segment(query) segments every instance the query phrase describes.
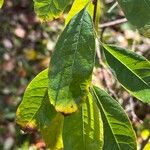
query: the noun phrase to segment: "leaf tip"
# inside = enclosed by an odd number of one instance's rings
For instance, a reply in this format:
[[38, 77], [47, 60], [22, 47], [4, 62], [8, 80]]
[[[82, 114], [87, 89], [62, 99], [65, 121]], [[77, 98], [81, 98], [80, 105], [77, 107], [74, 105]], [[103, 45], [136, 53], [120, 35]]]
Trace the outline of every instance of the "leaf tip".
[[56, 111], [64, 115], [65, 116], [69, 115], [76, 112], [78, 109], [77, 105], [72, 104], [70, 105], [69, 105], [66, 107], [59, 105], [60, 106], [56, 106]]

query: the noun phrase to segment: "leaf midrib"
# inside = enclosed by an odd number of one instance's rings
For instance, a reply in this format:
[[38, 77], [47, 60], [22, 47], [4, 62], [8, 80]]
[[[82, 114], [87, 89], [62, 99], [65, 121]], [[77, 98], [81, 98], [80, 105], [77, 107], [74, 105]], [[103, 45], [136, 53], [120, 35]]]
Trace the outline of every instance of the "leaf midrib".
[[[72, 66], [71, 66], [72, 70], [71, 70], [71, 75], [73, 74], [73, 67], [75, 63], [75, 57], [76, 57], [76, 54], [78, 49], [78, 43], [79, 43], [80, 35], [81, 34], [81, 29], [84, 21], [83, 21], [83, 17], [85, 14], [84, 14], [85, 13], [85, 9], [84, 12], [83, 12], [82, 17], [79, 19], [82, 20], [82, 22], [80, 23], [80, 30], [77, 32], [78, 34], [77, 42], [76, 42], [77, 44], [76, 44], [76, 48], [74, 53], [74, 56], [73, 56], [73, 62], [72, 62]], [[60, 92], [60, 84], [62, 80], [63, 72], [64, 72], [64, 70], [61, 72], [61, 76], [60, 76], [59, 84], [58, 84], [59, 86], [58, 86], [58, 91], [56, 96], [55, 106], [58, 100], [59, 92]], [[67, 86], [70, 87], [71, 84], [71, 79], [69, 85]], [[65, 68], [64, 68], [65, 69]], [[71, 76], [72, 77], [72, 76]], [[68, 98], [68, 97], [67, 98]]]
[[92, 89], [94, 94], [96, 98], [98, 103], [102, 109], [103, 112], [106, 120], [107, 120], [108, 125], [112, 133], [113, 136], [114, 134], [113, 138], [114, 136], [114, 139], [116, 142], [119, 150], [121, 150], [120, 145], [117, 143], [119, 143], [114, 133], [112, 127], [111, 129], [110, 123], [107, 118], [107, 115], [106, 115], [103, 107], [101, 103], [100, 104], [100, 100], [97, 99], [99, 99], [93, 87]]

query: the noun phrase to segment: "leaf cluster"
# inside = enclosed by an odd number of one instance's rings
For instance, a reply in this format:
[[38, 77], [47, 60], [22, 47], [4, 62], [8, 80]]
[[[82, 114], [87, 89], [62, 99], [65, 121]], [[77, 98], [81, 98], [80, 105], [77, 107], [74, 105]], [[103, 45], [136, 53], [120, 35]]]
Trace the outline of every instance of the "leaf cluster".
[[[43, 71], [33, 79], [27, 88], [24, 94], [23, 100], [18, 109], [16, 115], [16, 120], [18, 124], [22, 126], [25, 130], [30, 131], [38, 127], [48, 147], [53, 150], [63, 149], [66, 150], [107, 150], [111, 149], [116, 150], [133, 150], [137, 149], [135, 133], [129, 120], [128, 117], [118, 102], [111, 97], [102, 89], [92, 85], [92, 73], [95, 65], [96, 49], [96, 45], [97, 35], [94, 24], [97, 24], [97, 19], [93, 19], [94, 13], [97, 7], [87, 0], [82, 2], [75, 0], [67, 18], [66, 26], [59, 38], [55, 47], [55, 50], [52, 56], [49, 68]], [[111, 70], [115, 77], [128, 92], [143, 102], [150, 102], [150, 62], [145, 58], [129, 50], [112, 45], [103, 44], [100, 40], [99, 44], [103, 47], [100, 49], [104, 54], [107, 63], [106, 64]], [[59, 16], [70, 3], [70, 1], [49, 0], [34, 0], [35, 4], [35, 10], [38, 16], [44, 20], [48, 20]], [[123, 1], [119, 1], [120, 6], [125, 10], [128, 19], [128, 12], [124, 6], [126, 6]], [[147, 25], [147, 20], [143, 26], [138, 26], [136, 21], [131, 23], [141, 29]], [[142, 5], [145, 9], [148, 5]], [[129, 2], [130, 8], [133, 4]]]

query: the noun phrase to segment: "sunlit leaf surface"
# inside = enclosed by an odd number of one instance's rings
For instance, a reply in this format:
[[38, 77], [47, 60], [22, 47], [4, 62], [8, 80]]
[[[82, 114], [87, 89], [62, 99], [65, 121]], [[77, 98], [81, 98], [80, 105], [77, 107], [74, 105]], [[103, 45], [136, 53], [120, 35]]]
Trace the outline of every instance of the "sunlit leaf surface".
[[113, 73], [120, 83], [133, 95], [139, 99], [144, 102], [150, 102], [150, 62], [142, 56], [139, 55], [129, 50], [114, 46], [111, 46], [103, 44], [105, 56], [106, 56], [106, 59]]
[[54, 107], [50, 104], [47, 92], [48, 82], [48, 69], [46, 69], [36, 76], [31, 82], [28, 86], [24, 94], [23, 100], [17, 110], [16, 117], [16, 121], [25, 131], [29, 131], [29, 132], [38, 128], [40, 129], [43, 137], [48, 147], [52, 149], [60, 149], [63, 147], [62, 136], [62, 134], [63, 116], [55, 111]]
[[103, 121], [102, 123], [100, 112], [97, 106], [93, 100], [91, 95], [89, 93], [89, 95], [86, 101], [79, 110], [79, 111], [69, 116], [65, 117], [64, 122], [63, 134], [64, 144], [64, 150], [102, 150], [103, 142]]
[[104, 129], [104, 143], [103, 150], [135, 150], [137, 149], [135, 133], [134, 132], [131, 124], [126, 114], [117, 101], [115, 100], [111, 97], [104, 91], [98, 88], [99, 87], [95, 87], [93, 88], [92, 88], [91, 92], [95, 101], [96, 101], [101, 113]]
[[91, 77], [94, 65], [95, 53], [95, 38], [93, 26], [92, 19], [87, 10], [83, 8], [83, 10], [73, 17], [69, 24], [68, 24], [63, 32], [59, 38], [55, 48], [55, 50], [52, 56], [50, 64], [49, 75], [49, 85], [48, 90], [51, 103], [54, 105], [57, 111], [65, 114], [69, 114], [75, 112], [78, 108], [78, 104], [85, 100], [89, 91], [89, 87], [91, 82]]

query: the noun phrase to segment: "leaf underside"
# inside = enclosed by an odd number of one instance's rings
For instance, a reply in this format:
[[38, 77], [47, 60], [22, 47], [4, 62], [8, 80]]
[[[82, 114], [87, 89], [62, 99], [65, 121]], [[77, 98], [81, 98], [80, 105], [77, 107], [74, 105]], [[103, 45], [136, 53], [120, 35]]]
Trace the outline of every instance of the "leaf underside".
[[34, 7], [35, 11], [39, 18], [43, 21], [49, 21], [53, 19], [54, 18], [60, 17], [58, 16], [64, 11], [66, 7], [70, 4], [71, 0], [34, 0]]
[[69, 114], [74, 112], [77, 111], [79, 105], [85, 100], [87, 95], [89, 91], [89, 87], [91, 82], [91, 77], [94, 65], [95, 51], [95, 41], [93, 25], [91, 17], [85, 8], [83, 10], [73, 17], [59, 38], [55, 48], [55, 50], [52, 56], [49, 69], [49, 85], [48, 89], [49, 97], [51, 102], [55, 107], [57, 111], [65, 114]]
[[138, 28], [141, 33], [147, 37], [150, 38], [150, 12], [149, 14], [150, 8], [150, 0], [118, 0], [118, 2], [125, 14], [127, 19], [128, 19], [130, 23], [131, 21], [131, 24]]
[[139, 99], [144, 102], [150, 102], [150, 62], [145, 58], [133, 52], [119, 47], [108, 45], [103, 44], [105, 56], [108, 64], [112, 70], [113, 73], [121, 84], [123, 85], [123, 87], [127, 89], [131, 94]]
[[93, 98], [96, 102], [100, 110], [102, 118], [104, 129], [104, 143], [103, 150], [135, 150], [137, 149], [135, 133], [134, 132], [131, 124], [126, 114], [117, 101], [116, 101], [105, 92], [97, 87], [93, 87], [91, 90], [91, 92], [93, 96]]
[[89, 95], [85, 103], [83, 103], [81, 109], [80, 107], [79, 111], [69, 116], [65, 117], [64, 122], [63, 134], [64, 144], [64, 150], [102, 150], [103, 142], [103, 124], [101, 118], [100, 112], [99, 112], [98, 108], [94, 102], [91, 96], [92, 95]]

